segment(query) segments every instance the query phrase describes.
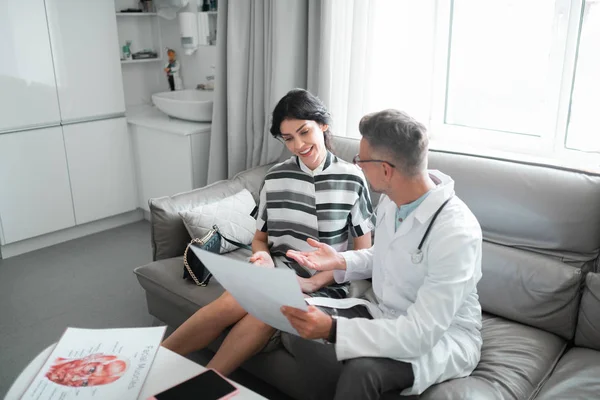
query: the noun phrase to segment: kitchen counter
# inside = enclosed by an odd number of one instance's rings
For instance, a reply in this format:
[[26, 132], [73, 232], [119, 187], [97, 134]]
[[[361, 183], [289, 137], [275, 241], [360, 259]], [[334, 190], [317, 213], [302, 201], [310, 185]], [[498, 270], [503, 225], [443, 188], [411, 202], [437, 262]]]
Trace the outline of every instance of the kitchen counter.
[[170, 117], [153, 106], [147, 105], [127, 107], [126, 115], [128, 123], [148, 128], [184, 136], [192, 135], [200, 133], [210, 133], [211, 129], [211, 122], [197, 122], [182, 120]]

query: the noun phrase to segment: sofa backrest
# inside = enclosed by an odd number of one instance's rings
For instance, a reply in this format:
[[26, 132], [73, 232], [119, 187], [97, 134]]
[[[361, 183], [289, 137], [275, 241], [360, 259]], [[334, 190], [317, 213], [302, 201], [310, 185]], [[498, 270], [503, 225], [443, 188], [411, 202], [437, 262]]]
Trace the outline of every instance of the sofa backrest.
[[586, 282], [579, 311], [579, 316], [575, 338], [575, 345], [600, 350], [600, 274], [596, 273], [588, 273], [586, 277]]
[[[480, 222], [484, 236], [483, 257], [483, 277], [478, 287], [482, 307], [485, 311], [555, 333], [567, 339], [572, 339], [575, 331], [580, 293], [581, 280], [585, 271], [592, 269], [598, 256], [600, 245], [600, 176], [582, 172], [447, 152], [429, 151], [429, 168], [439, 170], [453, 177], [457, 195], [468, 205]], [[349, 162], [359, 149], [359, 139], [334, 137], [334, 153]]]
[[600, 175], [536, 165], [444, 152], [430, 152], [430, 168], [441, 170], [455, 179], [457, 192], [468, 205], [479, 220], [486, 240], [502, 245], [521, 248], [548, 255], [580, 267], [596, 259], [600, 248]]

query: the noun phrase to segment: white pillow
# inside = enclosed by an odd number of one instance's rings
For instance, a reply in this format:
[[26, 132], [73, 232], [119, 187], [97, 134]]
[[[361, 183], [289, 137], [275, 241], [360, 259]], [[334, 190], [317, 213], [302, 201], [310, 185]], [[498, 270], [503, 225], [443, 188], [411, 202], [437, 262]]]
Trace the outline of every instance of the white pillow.
[[[192, 238], [202, 238], [215, 225], [217, 225], [221, 234], [229, 239], [245, 244], [251, 244], [256, 228], [256, 220], [250, 215], [255, 207], [256, 204], [251, 194], [247, 189], [243, 189], [242, 191], [213, 203], [206, 204], [199, 206], [187, 211], [181, 211], [179, 214]], [[226, 253], [237, 249], [238, 248], [222, 239], [220, 253]]]

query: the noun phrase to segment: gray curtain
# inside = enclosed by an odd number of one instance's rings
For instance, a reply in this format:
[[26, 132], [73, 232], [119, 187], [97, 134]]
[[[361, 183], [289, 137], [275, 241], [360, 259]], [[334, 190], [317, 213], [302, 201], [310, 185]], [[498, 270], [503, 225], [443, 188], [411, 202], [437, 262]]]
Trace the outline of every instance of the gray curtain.
[[309, 25], [313, 29], [315, 21], [314, 0], [311, 0], [311, 21], [309, 24], [309, 0], [220, 0], [217, 27], [218, 36], [217, 45], [216, 80], [208, 175], [208, 183], [230, 178], [237, 173], [252, 167], [275, 161], [281, 153], [282, 145], [269, 134], [271, 112], [279, 99], [289, 90], [296, 87], [307, 88], [308, 66], [316, 62], [313, 56], [308, 56], [309, 41], [318, 43], [318, 39], [313, 32], [309, 34]]

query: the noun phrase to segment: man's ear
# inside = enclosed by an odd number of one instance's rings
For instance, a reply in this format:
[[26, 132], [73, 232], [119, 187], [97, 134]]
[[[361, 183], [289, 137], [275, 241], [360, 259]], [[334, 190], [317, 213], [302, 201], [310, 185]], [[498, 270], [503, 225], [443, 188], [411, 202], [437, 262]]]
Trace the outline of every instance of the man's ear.
[[392, 169], [393, 169], [390, 165], [384, 162], [383, 161], [382, 165], [384, 169], [384, 175], [386, 178], [390, 177], [392, 173]]

